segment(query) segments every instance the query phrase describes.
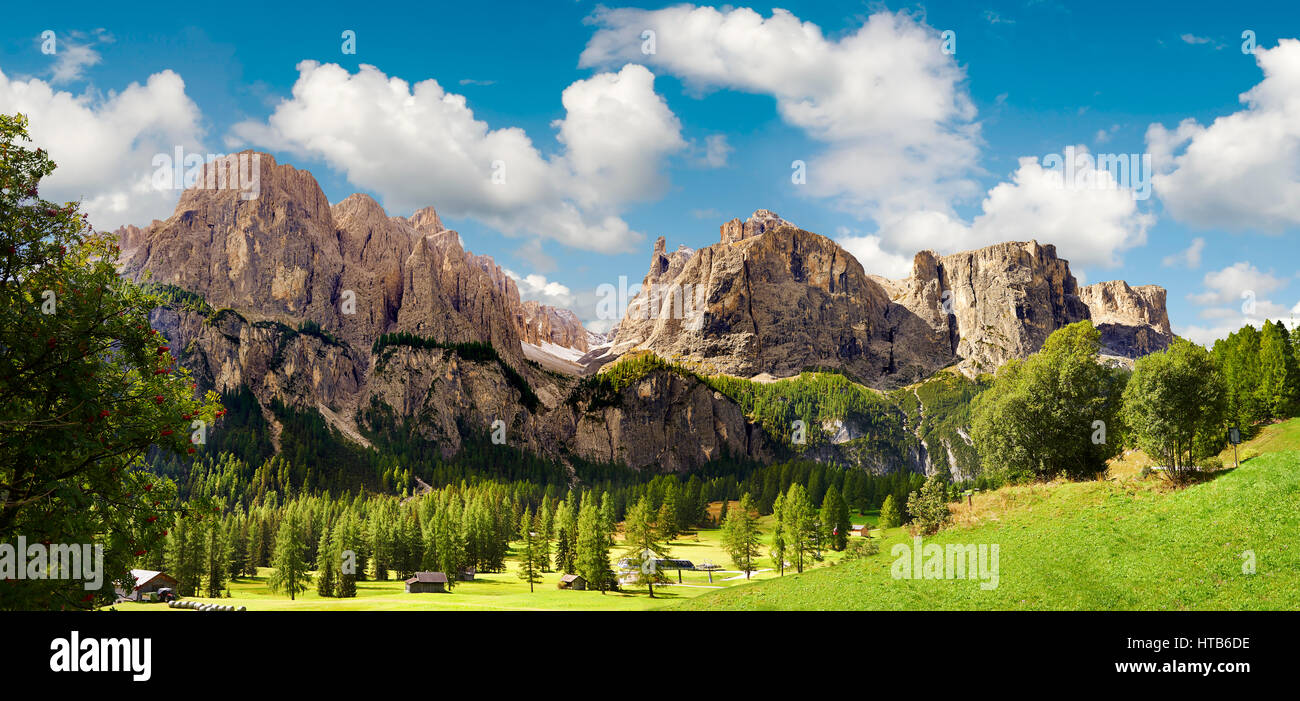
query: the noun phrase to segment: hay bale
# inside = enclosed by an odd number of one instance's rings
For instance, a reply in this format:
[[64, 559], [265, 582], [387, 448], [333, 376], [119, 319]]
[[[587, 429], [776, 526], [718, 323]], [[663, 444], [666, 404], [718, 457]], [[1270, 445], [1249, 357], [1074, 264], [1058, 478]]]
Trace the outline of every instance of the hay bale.
[[243, 612], [247, 611], [246, 606], [245, 606], [241, 605], [235, 610], [239, 612]]

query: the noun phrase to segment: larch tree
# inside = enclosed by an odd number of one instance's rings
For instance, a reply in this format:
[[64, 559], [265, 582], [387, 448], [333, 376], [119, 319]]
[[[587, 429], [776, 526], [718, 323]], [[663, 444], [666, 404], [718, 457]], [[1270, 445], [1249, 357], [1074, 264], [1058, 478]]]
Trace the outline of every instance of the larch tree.
[[624, 523], [624, 544], [626, 548], [625, 557], [640, 568], [639, 579], [646, 584], [650, 598], [654, 598], [654, 582], [666, 580], [664, 574], [657, 565], [657, 560], [666, 556], [667, 546], [654, 522], [652, 509], [646, 497], [642, 496], [628, 511]]
[[751, 496], [747, 493], [742, 496], [738, 509], [729, 511], [723, 526], [723, 536], [724, 546], [733, 563], [745, 571], [746, 579], [750, 579], [751, 575], [754, 570], [754, 561], [761, 556], [761, 537], [762, 533], [757, 524], [757, 510]]
[[274, 570], [268, 582], [273, 591], [288, 594], [291, 600], [295, 599], [297, 594], [306, 591], [311, 580], [306, 559], [307, 549], [300, 516], [297, 509], [291, 509], [282, 520], [277, 534], [272, 565]]

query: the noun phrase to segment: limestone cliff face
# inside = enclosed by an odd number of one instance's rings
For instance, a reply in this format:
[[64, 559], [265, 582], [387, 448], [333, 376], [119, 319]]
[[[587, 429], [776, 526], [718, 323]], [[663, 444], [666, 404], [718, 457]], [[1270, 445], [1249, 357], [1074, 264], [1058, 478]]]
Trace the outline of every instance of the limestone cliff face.
[[240, 190], [196, 187], [184, 191], [173, 216], [142, 231], [123, 231], [125, 272], [139, 279], [149, 270], [155, 282], [172, 284], [200, 294], [214, 308], [233, 308], [251, 320], [277, 320], [293, 327], [310, 319], [349, 344], [363, 358], [380, 333], [406, 331], [448, 342], [488, 341], [514, 366], [523, 362], [513, 315], [519, 304], [517, 288], [489, 260], [464, 251], [456, 232], [445, 229], [433, 208], [422, 209], [409, 218], [389, 217], [374, 199], [357, 193], [331, 207], [311, 174], [277, 162], [268, 154], [254, 154], [260, 191], [251, 200]]
[[616, 353], [642, 347], [708, 372], [750, 376], [762, 373], [790, 375], [812, 366], [837, 367], [864, 378], [878, 378], [888, 367], [889, 342], [885, 314], [889, 301], [881, 285], [867, 277], [858, 261], [829, 239], [800, 229], [762, 209], [746, 223], [729, 222], [722, 227], [722, 242], [687, 255], [665, 256], [659, 245], [641, 293], [632, 301], [612, 343]]
[[1079, 296], [1089, 308], [1094, 323], [1102, 333], [1103, 352], [1110, 355], [1132, 358], [1165, 349], [1172, 342], [1173, 336], [1166, 307], [1166, 289], [1155, 285], [1131, 287], [1125, 281], [1108, 281], [1082, 287]]
[[434, 234], [426, 234], [416, 242], [404, 265], [403, 302], [397, 316], [395, 330], [455, 343], [474, 341], [489, 343], [516, 368], [523, 365], [523, 357], [513, 315], [518, 298], [507, 297], [507, 289], [485, 272], [461, 246], [458, 233], [445, 230]]
[[[267, 316], [279, 316], [310, 320], [337, 328], [337, 283], [343, 268], [343, 258], [328, 201], [311, 174], [278, 163], [269, 154], [259, 154], [252, 166], [259, 170], [260, 196], [246, 201], [241, 190], [193, 188], [184, 191], [172, 216], [133, 238], [136, 245], [126, 252], [126, 272], [134, 274], [151, 269], [155, 282], [172, 284], [202, 294], [211, 306], [239, 308]], [[201, 182], [207, 180], [206, 173], [224, 163], [206, 165]]]
[[839, 368], [874, 387], [887, 388], [913, 383], [951, 364], [968, 375], [991, 372], [1011, 358], [1023, 358], [1038, 350], [1053, 330], [1096, 316], [1108, 353], [1133, 357], [1164, 347], [1170, 337], [1162, 287], [1130, 288], [1123, 283], [1103, 283], [1084, 293], [1055, 247], [1034, 241], [1004, 243], [945, 256], [924, 250], [915, 256], [911, 276], [897, 281], [864, 274], [859, 262], [829, 239], [794, 227], [769, 210], [758, 210], [747, 221], [733, 220], [721, 226], [721, 243], [688, 254], [666, 255], [662, 238], [657, 244], [642, 292], [633, 299], [618, 327], [609, 356], [644, 348], [705, 371], [750, 376], [761, 374], [785, 376], [813, 366]]
[[339, 280], [340, 298], [339, 330], [349, 343], [364, 347], [393, 326], [403, 302], [404, 286], [403, 266], [418, 237], [417, 233], [401, 219], [388, 217], [379, 204], [367, 195], [354, 194], [331, 208], [344, 264]]
[[[1057, 257], [1055, 247], [1031, 241], [1005, 243], [941, 257], [927, 251], [917, 255], [912, 276], [899, 285], [907, 290], [893, 301], [908, 312], [898, 312], [895, 338], [903, 337], [905, 346], [895, 356], [922, 368], [959, 361], [959, 368], [968, 373], [991, 372], [1009, 359], [1025, 357], [1038, 350], [1053, 331], [1065, 325], [1090, 318], [1088, 308], [1079, 298], [1077, 284], [1066, 261]], [[917, 327], [907, 314], [914, 315], [932, 330], [926, 346], [916, 346], [913, 330]], [[946, 343], [952, 348], [949, 358], [933, 354]]]
[[696, 379], [665, 371], [656, 371], [625, 388], [614, 405], [594, 406], [586, 399], [559, 407], [546, 418], [546, 441], [568, 446], [576, 454], [588, 460], [600, 462], [620, 462], [636, 469], [676, 472], [686, 471], [727, 454], [762, 461], [771, 460], [774, 447], [760, 428], [747, 420], [737, 404]]
[[533, 301], [524, 301], [521, 308], [520, 334], [523, 341], [535, 345], [548, 343], [586, 353], [589, 349], [589, 333], [582, 325], [576, 314], [566, 309], [561, 309]]

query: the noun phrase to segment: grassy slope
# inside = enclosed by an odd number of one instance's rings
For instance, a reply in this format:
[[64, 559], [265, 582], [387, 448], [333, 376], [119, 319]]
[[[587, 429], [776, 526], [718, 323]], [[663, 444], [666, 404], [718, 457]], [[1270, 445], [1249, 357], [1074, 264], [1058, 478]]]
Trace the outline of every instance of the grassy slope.
[[[994, 591], [980, 590], [977, 580], [895, 580], [890, 575], [892, 545], [911, 541], [903, 528], [886, 532], [881, 554], [859, 561], [674, 603], [673, 609], [831, 609], [898, 610], [921, 609], [1300, 609], [1300, 468], [1300, 418], [1267, 429], [1242, 451], [1263, 453], [1207, 482], [1173, 493], [1155, 481], [1115, 480], [1006, 488], [978, 497], [972, 510], [962, 509], [957, 524], [925, 542], [1000, 545], [1000, 584]], [[1244, 575], [1242, 553], [1248, 549], [1255, 553], [1257, 574]]]

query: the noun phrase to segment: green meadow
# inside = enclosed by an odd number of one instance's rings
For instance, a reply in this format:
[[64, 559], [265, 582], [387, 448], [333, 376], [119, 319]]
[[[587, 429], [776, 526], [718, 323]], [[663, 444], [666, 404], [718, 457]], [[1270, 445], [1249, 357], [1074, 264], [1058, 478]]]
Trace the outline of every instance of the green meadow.
[[[722, 566], [726, 570], [715, 572], [681, 571], [682, 584], [677, 584], [678, 571], [668, 572], [673, 584], [655, 586], [655, 598], [650, 598], [644, 586], [612, 592], [559, 590], [557, 586], [561, 573], [544, 573], [542, 582], [530, 592], [528, 584], [518, 577], [518, 555], [513, 549], [507, 560], [507, 572], [479, 574], [474, 581], [459, 582], [450, 593], [406, 593], [401, 580], [357, 581], [357, 597], [343, 599], [317, 596], [314, 586], [294, 599], [272, 591], [267, 584], [270, 568], [260, 568], [258, 577], [234, 579], [229, 586], [230, 598], [186, 597], [186, 600], [245, 607], [251, 611], [322, 610], [398, 610], [646, 610], [659, 608], [711, 592], [747, 584], [744, 574], [734, 569], [721, 544], [721, 529], [701, 529], [673, 540], [667, 553], [670, 557], [690, 560], [697, 564], [708, 561]], [[117, 604], [116, 609], [126, 611], [163, 611], [177, 613], [197, 613], [186, 609], [172, 609], [161, 603], [128, 603]], [[765, 558], [755, 566], [760, 570], [751, 575], [750, 583], [779, 576], [771, 567], [771, 561]], [[760, 519], [766, 542], [771, 540], [771, 516]], [[825, 567], [843, 556], [839, 553], [827, 553], [826, 561], [816, 566]], [[622, 546], [620, 542], [613, 552], [620, 558]]]

